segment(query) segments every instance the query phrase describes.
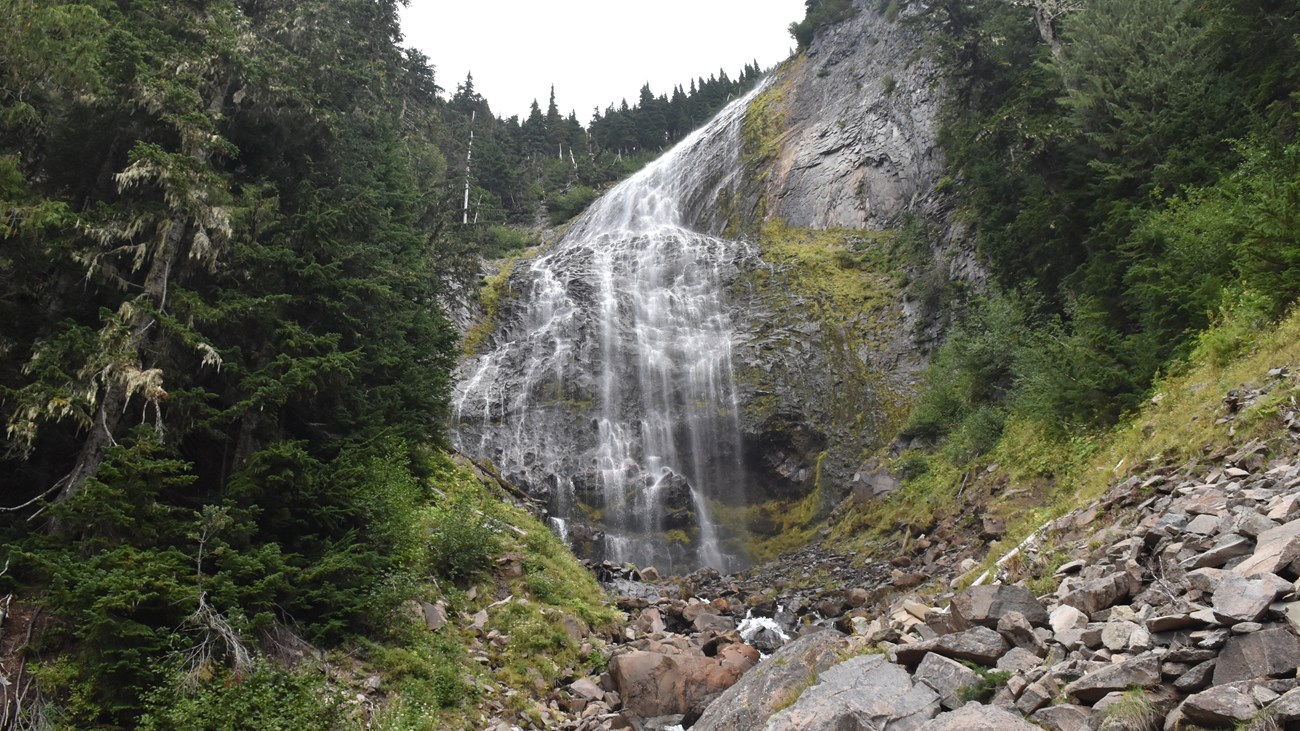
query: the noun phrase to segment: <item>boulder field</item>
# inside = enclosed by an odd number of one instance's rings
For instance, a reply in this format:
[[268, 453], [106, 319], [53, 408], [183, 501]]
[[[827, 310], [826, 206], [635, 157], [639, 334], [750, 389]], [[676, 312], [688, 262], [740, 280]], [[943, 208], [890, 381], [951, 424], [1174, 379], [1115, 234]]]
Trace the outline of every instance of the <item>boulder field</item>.
[[[699, 731], [871, 729], [881, 731], [960, 729], [1188, 729], [1287, 728], [1300, 723], [1300, 462], [1293, 457], [1266, 462], [1259, 444], [1235, 452], [1213, 455], [1193, 465], [1156, 467], [1112, 485], [1101, 499], [1047, 523], [1019, 548], [1019, 560], [1056, 555], [1046, 575], [1030, 582], [1000, 583], [1001, 569], [976, 578], [951, 571], [915, 589], [867, 584], [816, 601], [792, 592], [759, 592], [752, 578], [722, 577], [706, 570], [676, 580], [609, 565], [598, 568], [630, 618], [602, 677], [574, 679], [559, 709], [571, 729], [695, 729]], [[863, 582], [898, 576], [887, 562], [857, 570]]]

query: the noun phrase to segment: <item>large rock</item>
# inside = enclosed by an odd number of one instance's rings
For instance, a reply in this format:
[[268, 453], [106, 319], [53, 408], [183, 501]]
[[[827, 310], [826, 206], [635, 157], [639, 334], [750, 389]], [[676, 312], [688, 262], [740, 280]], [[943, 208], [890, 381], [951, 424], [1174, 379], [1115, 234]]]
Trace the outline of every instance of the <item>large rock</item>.
[[928, 652], [959, 660], [966, 660], [988, 666], [994, 665], [1000, 657], [1008, 651], [1009, 645], [1003, 637], [995, 631], [981, 626], [977, 626], [963, 632], [939, 636], [933, 639], [897, 647], [895, 651], [898, 662], [909, 667], [918, 665]]
[[1256, 548], [1252, 556], [1230, 570], [1246, 578], [1260, 572], [1277, 573], [1300, 557], [1300, 518], [1265, 531], [1257, 536]]
[[1223, 576], [1213, 594], [1212, 608], [1216, 619], [1221, 623], [1230, 625], [1242, 622], [1255, 622], [1262, 618], [1275, 597], [1274, 587], [1265, 579], [1249, 579], [1230, 573]]
[[1071, 704], [1060, 704], [1041, 709], [1033, 714], [1031, 720], [1049, 731], [1089, 731], [1090, 725], [1090, 714], [1087, 708]]
[[1110, 607], [1131, 594], [1131, 577], [1122, 571], [1095, 580], [1084, 582], [1073, 587], [1061, 598], [1061, 604], [1073, 607], [1088, 615]]
[[1094, 703], [1113, 691], [1123, 691], [1133, 687], [1149, 687], [1159, 684], [1161, 680], [1160, 662], [1154, 655], [1146, 655], [1120, 663], [1107, 666], [1087, 674], [1065, 687], [1064, 692], [1085, 703]]
[[1233, 682], [1292, 673], [1300, 666], [1300, 642], [1292, 632], [1284, 628], [1275, 628], [1231, 637], [1220, 653], [1213, 675], [1213, 684], [1217, 686]]
[[1237, 682], [1217, 686], [1188, 697], [1180, 708], [1182, 716], [1187, 720], [1195, 723], [1216, 726], [1234, 725], [1250, 719], [1256, 715], [1260, 709], [1260, 705], [1251, 692], [1251, 682]]
[[642, 651], [634, 651], [613, 657], [609, 664], [609, 671], [617, 685], [625, 713], [641, 718], [687, 713], [696, 710], [734, 684], [744, 671], [739, 667], [700, 655], [673, 655]]
[[1040, 731], [1039, 727], [1033, 725], [1020, 716], [998, 707], [975, 704], [969, 704], [957, 710], [943, 713], [920, 727], [920, 731]]
[[709, 705], [693, 727], [693, 731], [750, 731], [761, 728], [778, 709], [788, 706], [821, 674], [839, 662], [848, 645], [848, 638], [835, 631], [824, 631], [808, 635], [786, 644], [743, 676], [740, 681], [725, 691]]
[[1009, 612], [1018, 612], [1033, 626], [1047, 627], [1049, 620], [1048, 613], [1041, 603], [1026, 588], [1006, 585], [972, 586], [954, 597], [949, 610], [959, 621], [959, 626], [979, 625], [990, 628], [996, 628], [1000, 619]]
[[914, 731], [940, 711], [940, 697], [924, 683], [914, 683], [905, 669], [888, 661], [880, 654], [852, 658], [831, 668], [821, 675], [817, 684], [803, 693], [793, 705], [772, 716], [764, 728], [770, 731]]
[[926, 654], [914, 674], [914, 679], [925, 684], [938, 693], [944, 708], [952, 710], [961, 706], [963, 702], [960, 696], [962, 689], [975, 686], [979, 683], [979, 677], [974, 671], [962, 664], [934, 653]]

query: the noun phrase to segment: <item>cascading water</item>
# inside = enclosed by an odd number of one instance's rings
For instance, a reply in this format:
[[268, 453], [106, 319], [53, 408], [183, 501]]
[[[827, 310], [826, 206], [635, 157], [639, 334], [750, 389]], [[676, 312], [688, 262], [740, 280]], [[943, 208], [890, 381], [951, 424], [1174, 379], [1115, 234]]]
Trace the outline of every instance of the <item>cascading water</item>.
[[726, 286], [749, 251], [744, 244], [703, 233], [718, 198], [740, 172], [740, 122], [755, 91], [727, 107], [713, 121], [595, 203], [551, 250], [519, 268], [510, 276], [508, 300], [501, 308], [492, 350], [463, 364], [456, 402], [456, 437], [463, 451], [491, 460], [506, 478], [548, 498], [554, 525], [571, 534], [579, 522], [596, 526], [588, 549], [599, 557], [680, 571], [699, 565], [734, 570], [742, 559], [717, 523], [714, 506], [743, 504], [745, 484], [731, 354], [732, 328], [723, 297]]

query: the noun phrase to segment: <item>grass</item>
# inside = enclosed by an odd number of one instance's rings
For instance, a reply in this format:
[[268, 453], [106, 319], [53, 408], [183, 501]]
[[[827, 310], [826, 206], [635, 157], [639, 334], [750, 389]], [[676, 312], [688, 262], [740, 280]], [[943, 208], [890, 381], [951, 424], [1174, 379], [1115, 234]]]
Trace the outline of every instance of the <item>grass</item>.
[[1132, 688], [1125, 692], [1122, 698], [1107, 708], [1099, 731], [1146, 731], [1157, 728], [1164, 715], [1155, 703], [1150, 700], [1142, 688]]
[[[434, 458], [430, 486], [438, 491], [439, 505], [467, 505], [480, 512], [473, 519], [494, 527], [494, 556], [514, 556], [522, 565], [521, 577], [490, 570], [480, 571], [458, 587], [435, 581], [408, 588], [414, 598], [445, 601], [451, 622], [436, 632], [427, 631], [422, 618], [410, 612], [394, 619], [385, 641], [362, 644], [355, 654], [381, 675], [387, 700], [376, 717], [376, 729], [435, 729], [478, 728], [482, 721], [476, 709], [492, 698], [524, 716], [532, 716], [568, 667], [580, 674], [599, 674], [604, 668], [606, 651], [598, 633], [611, 629], [619, 618], [592, 575], [582, 567], [557, 537], [525, 510], [507, 502], [492, 485], [481, 483], [470, 470], [440, 456]], [[486, 609], [489, 629], [500, 633], [501, 642], [478, 641], [461, 616], [469, 616]], [[573, 639], [567, 630], [572, 627], [597, 631], [583, 639]], [[584, 641], [596, 647], [583, 653]], [[487, 662], [471, 654], [485, 653]], [[510, 601], [498, 602], [498, 596], [509, 596]]]
[[[1229, 320], [1202, 336], [1202, 346], [1175, 371], [1159, 380], [1145, 406], [1107, 431], [1061, 434], [1031, 420], [1012, 415], [994, 447], [983, 456], [967, 460], [941, 449], [931, 451], [911, 450], [888, 460], [893, 473], [908, 475], [900, 489], [887, 499], [853, 507], [833, 528], [832, 539], [848, 550], [887, 551], [897, 543], [888, 539], [910, 528], [913, 533], [931, 530], [948, 516], [969, 515], [974, 504], [985, 514], [1007, 518], [1008, 531], [988, 549], [983, 570], [1048, 521], [1095, 501], [1112, 485], [1155, 466], [1194, 464], [1257, 439], [1273, 455], [1292, 448], [1282, 417], [1300, 395], [1300, 314], [1293, 314], [1272, 328], [1256, 329], [1247, 337], [1240, 323]], [[1045, 545], [1035, 558], [1024, 558], [1015, 573], [1030, 580], [1031, 590], [1042, 592], [1054, 586], [1052, 573], [1066, 557]], [[1267, 391], [1228, 422], [1222, 399], [1232, 389]], [[1226, 336], [1220, 330], [1230, 333], [1237, 356], [1225, 359], [1220, 345]], [[1286, 367], [1288, 375], [1270, 378], [1269, 370]], [[982, 571], [978, 568], [965, 578], [972, 579]]]

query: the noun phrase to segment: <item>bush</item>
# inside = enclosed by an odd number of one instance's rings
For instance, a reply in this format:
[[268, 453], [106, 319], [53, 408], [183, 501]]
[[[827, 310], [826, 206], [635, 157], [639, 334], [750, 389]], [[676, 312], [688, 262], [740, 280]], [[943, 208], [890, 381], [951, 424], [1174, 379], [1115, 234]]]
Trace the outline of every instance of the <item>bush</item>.
[[297, 731], [301, 729], [329, 730], [345, 728], [342, 697], [330, 690], [321, 676], [280, 670], [265, 664], [260, 664], [250, 672], [227, 671], [195, 686], [186, 683], [181, 669], [174, 670], [172, 683], [150, 694], [147, 700], [147, 710], [138, 727], [142, 731]]
[[439, 575], [454, 582], [463, 582], [488, 569], [499, 550], [499, 542], [483, 502], [465, 497], [459, 497], [432, 509], [430, 518], [431, 524], [428, 541], [432, 566]]
[[594, 189], [580, 185], [548, 198], [549, 218], [552, 225], [558, 225], [571, 219], [586, 209], [598, 196]]

